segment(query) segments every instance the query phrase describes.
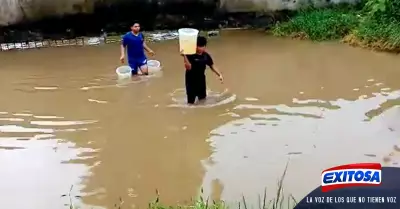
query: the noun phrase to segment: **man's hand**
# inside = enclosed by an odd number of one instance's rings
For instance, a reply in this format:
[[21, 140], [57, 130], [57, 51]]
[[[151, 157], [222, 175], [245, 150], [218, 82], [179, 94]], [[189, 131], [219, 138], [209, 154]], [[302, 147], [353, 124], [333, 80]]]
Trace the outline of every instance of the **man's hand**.
[[185, 69], [187, 70], [191, 70], [191, 64], [190, 63], [186, 63], [185, 61]]
[[121, 55], [120, 60], [122, 64], [125, 62], [125, 56], [123, 55]]
[[150, 49], [148, 53], [152, 56], [156, 55], [155, 54], [155, 52], [151, 50]]
[[184, 54], [184, 50], [182, 49], [180, 52], [180, 56], [186, 56]]
[[224, 80], [222, 75], [219, 75], [219, 79], [222, 84]]

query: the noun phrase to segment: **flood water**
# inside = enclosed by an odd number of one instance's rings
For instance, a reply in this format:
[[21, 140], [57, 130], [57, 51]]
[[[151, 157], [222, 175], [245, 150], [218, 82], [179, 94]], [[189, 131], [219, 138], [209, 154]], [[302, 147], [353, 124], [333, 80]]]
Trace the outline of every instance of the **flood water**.
[[237, 31], [224, 33], [210, 40], [209, 51], [226, 80], [221, 85], [215, 76], [208, 72], [208, 85], [213, 95], [210, 102], [200, 108], [187, 108], [183, 103], [184, 71], [176, 40], [150, 44], [163, 66], [163, 73], [144, 80], [119, 83], [116, 79], [115, 69], [119, 64], [119, 46], [57, 48], [0, 53], [0, 162], [2, 169], [0, 173], [0, 208], [15, 209], [37, 208], [44, 209], [67, 208], [70, 203], [87, 208], [111, 208], [122, 203], [125, 208], [143, 208], [155, 197], [157, 188], [161, 196], [161, 201], [168, 204], [184, 203], [199, 194], [200, 188], [204, 188], [204, 195], [229, 201], [241, 200], [243, 195], [254, 203], [267, 187], [267, 193], [275, 193], [278, 181], [288, 162], [288, 169], [284, 183], [285, 193], [290, 193], [298, 200], [319, 185], [321, 170], [344, 163], [377, 162], [387, 166], [399, 166], [400, 111], [399, 107], [400, 87], [400, 59], [396, 56], [359, 49], [336, 43], [318, 43], [279, 39], [257, 32]]

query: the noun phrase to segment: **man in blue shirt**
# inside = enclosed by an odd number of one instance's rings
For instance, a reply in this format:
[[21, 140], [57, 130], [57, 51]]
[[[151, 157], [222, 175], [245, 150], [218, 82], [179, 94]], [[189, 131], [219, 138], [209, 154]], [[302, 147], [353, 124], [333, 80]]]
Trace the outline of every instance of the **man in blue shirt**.
[[139, 68], [143, 75], [148, 75], [147, 59], [144, 51], [146, 50], [152, 57], [155, 53], [146, 45], [145, 40], [143, 35], [140, 31], [140, 24], [136, 22], [131, 26], [131, 31], [124, 35], [122, 39], [121, 48], [121, 55], [120, 59], [123, 64], [125, 61], [125, 49], [127, 52], [128, 63], [132, 70], [132, 75], [137, 75]]

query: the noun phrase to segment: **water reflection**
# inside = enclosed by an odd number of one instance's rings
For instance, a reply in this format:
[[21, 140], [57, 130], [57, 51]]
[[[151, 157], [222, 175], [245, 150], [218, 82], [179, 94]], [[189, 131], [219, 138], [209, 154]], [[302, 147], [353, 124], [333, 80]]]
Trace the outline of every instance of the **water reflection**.
[[[69, 192], [72, 194], [72, 200], [74, 205], [81, 205], [79, 196], [86, 195], [80, 191], [84, 188], [82, 184], [82, 179], [89, 176], [91, 167], [79, 161], [83, 161], [92, 158], [91, 154], [98, 151], [94, 149], [81, 147], [75, 143], [63, 138], [59, 138], [54, 134], [65, 132], [77, 132], [88, 128], [81, 125], [89, 124], [88, 121], [34, 121], [35, 118], [47, 119], [62, 118], [58, 116], [35, 116], [30, 113], [17, 113], [13, 114], [5, 112], [0, 119], [0, 163], [2, 167], [0, 178], [2, 182], [1, 187], [2, 191], [8, 191], [1, 194], [0, 199], [2, 208], [64, 208], [68, 208], [71, 203], [69, 197], [62, 196]], [[15, 120], [8, 120], [8, 122], [17, 122], [13, 125], [1, 124], [6, 121], [5, 116]], [[12, 116], [26, 117], [20, 120], [16, 120]], [[23, 123], [30, 120], [30, 127]], [[81, 127], [73, 129], [69, 127], [77, 125]]]
[[[319, 184], [320, 174], [322, 170], [331, 166], [348, 163], [367, 162], [378, 162], [388, 166], [397, 166], [400, 159], [400, 151], [397, 146], [400, 133], [400, 108], [395, 102], [400, 96], [400, 91], [387, 92], [374, 93], [366, 98], [360, 98], [354, 101], [339, 99], [334, 101], [306, 100], [293, 99], [293, 105], [260, 105], [242, 104], [235, 107], [234, 112], [239, 114], [243, 111], [253, 109], [263, 112], [230, 122], [210, 132], [211, 136], [208, 140], [214, 151], [210, 158], [209, 162], [205, 164], [207, 171], [203, 181], [206, 195], [210, 195], [212, 182], [217, 179], [224, 187], [220, 198], [229, 201], [236, 201], [241, 199], [243, 195], [255, 204], [266, 188], [272, 199], [277, 189], [277, 183], [284, 170], [286, 162], [290, 161], [288, 171], [284, 184], [286, 194], [290, 193], [294, 195], [296, 199], [300, 199]], [[378, 109], [378, 113], [370, 114]]]

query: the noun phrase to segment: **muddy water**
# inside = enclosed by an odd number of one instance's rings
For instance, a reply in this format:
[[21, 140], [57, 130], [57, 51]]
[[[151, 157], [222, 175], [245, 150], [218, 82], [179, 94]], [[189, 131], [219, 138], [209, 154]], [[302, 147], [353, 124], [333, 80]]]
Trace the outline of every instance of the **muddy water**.
[[182, 103], [183, 72], [181, 58], [177, 54], [177, 41], [165, 42], [151, 45], [163, 65], [163, 73], [150, 78], [121, 84], [116, 80], [114, 70], [118, 63], [118, 46], [48, 49], [0, 54], [0, 162], [2, 166], [0, 200], [2, 208], [16, 209], [33, 208], [50, 209], [67, 207], [71, 204], [107, 208], [122, 204], [124, 208], [145, 207], [154, 197], [157, 188], [163, 202], [170, 204], [188, 202], [203, 186], [205, 195], [230, 201], [240, 200], [242, 195], [254, 202], [264, 189], [273, 193], [278, 179], [289, 162], [288, 173], [284, 182], [285, 192], [293, 194], [298, 200], [319, 184], [320, 170], [338, 164], [364, 161], [381, 163], [391, 166], [398, 166], [400, 127], [399, 118], [400, 72], [397, 68], [400, 62], [396, 56], [371, 52], [334, 43], [321, 44], [277, 39], [254, 32], [226, 32], [209, 42], [209, 50], [227, 80], [221, 86], [210, 72], [207, 79], [214, 98], [202, 108], [186, 108]]

